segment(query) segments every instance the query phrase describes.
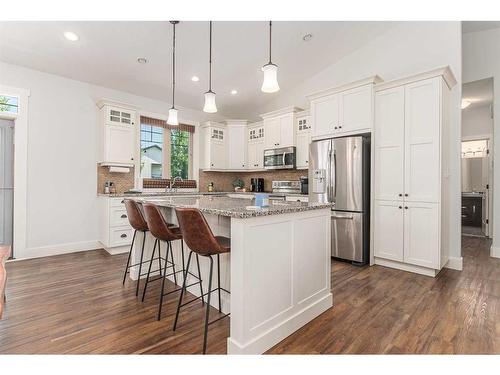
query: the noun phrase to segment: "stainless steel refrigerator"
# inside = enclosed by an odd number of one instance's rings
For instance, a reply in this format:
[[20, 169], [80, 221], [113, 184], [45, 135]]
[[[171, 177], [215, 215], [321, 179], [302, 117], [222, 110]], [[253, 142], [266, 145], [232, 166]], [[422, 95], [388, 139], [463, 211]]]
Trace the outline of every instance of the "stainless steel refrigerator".
[[333, 202], [331, 220], [331, 237], [332, 257], [348, 260], [358, 264], [368, 263], [369, 249], [370, 165], [370, 135], [344, 137], [311, 142], [309, 153], [309, 202]]

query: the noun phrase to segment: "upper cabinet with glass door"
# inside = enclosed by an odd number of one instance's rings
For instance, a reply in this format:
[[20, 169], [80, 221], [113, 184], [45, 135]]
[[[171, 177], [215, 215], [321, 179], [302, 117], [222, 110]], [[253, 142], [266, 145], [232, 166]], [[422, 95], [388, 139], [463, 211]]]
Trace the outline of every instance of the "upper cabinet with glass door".
[[105, 123], [112, 125], [135, 125], [135, 111], [130, 110], [118, 107], [105, 106]]

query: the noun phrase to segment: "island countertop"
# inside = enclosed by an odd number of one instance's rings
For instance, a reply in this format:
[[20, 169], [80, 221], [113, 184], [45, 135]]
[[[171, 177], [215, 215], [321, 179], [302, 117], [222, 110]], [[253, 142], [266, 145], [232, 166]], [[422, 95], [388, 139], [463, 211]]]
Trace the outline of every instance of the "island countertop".
[[131, 198], [141, 202], [146, 202], [153, 203], [161, 207], [175, 208], [176, 207], [193, 207], [198, 209], [203, 213], [241, 219], [262, 216], [276, 215], [299, 212], [328, 208], [332, 207], [332, 203], [314, 203], [298, 202], [276, 201], [271, 200], [268, 207], [256, 209], [247, 209], [247, 207], [255, 204], [255, 199], [242, 198], [238, 198], [216, 195], [198, 195], [194, 196], [167, 196], [152, 198], [154, 197]]

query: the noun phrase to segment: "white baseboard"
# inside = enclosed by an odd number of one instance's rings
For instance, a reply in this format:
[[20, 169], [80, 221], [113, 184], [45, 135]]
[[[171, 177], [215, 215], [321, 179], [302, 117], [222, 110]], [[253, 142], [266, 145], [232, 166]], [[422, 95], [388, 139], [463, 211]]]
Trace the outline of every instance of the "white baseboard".
[[98, 241], [86, 241], [82, 242], [78, 242], [38, 247], [27, 248], [22, 251], [15, 252], [17, 251], [14, 248], [14, 255], [16, 259], [27, 259], [58, 255], [76, 252], [100, 249], [102, 248], [102, 244]]
[[462, 271], [463, 269], [463, 257], [449, 257], [449, 258], [447, 262], [444, 266], [445, 268], [457, 270]]
[[496, 258], [500, 258], [500, 247], [495, 247], [492, 245], [490, 249], [490, 256]]

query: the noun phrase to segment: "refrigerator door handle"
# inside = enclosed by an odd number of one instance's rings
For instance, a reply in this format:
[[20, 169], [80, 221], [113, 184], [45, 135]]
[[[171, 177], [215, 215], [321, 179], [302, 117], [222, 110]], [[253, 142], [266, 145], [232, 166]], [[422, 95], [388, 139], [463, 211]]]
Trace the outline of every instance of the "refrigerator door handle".
[[346, 220], [352, 220], [355, 218], [352, 216], [331, 216], [331, 219], [334, 220], [339, 220], [337, 219]]

